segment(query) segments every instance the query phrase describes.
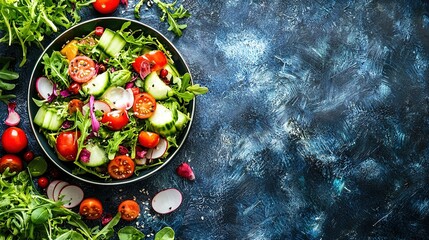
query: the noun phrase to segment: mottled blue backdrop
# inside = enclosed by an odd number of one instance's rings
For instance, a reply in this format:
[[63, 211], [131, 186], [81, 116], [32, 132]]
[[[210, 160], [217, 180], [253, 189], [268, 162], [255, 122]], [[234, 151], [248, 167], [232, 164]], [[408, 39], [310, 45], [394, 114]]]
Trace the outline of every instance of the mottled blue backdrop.
[[[160, 12], [155, 8], [142, 7], [142, 21], [164, 33], [177, 47], [187, 60], [195, 82], [208, 87], [211, 92], [197, 99], [195, 119], [189, 136], [182, 150], [170, 164], [155, 176], [141, 182], [107, 189], [76, 182], [85, 187], [87, 196], [93, 195], [102, 198], [111, 213], [123, 198], [137, 198], [144, 210], [138, 221], [130, 224], [140, 227], [151, 239], [153, 232], [167, 225], [173, 227], [179, 239], [429, 239], [429, 79], [429, 3], [423, 0], [381, 1], [265, 0], [243, 1], [236, 0], [218, 1], [194, 1], [178, 1], [192, 12], [192, 17], [185, 21], [189, 25], [181, 38], [175, 37], [159, 19]], [[150, 199], [157, 191], [170, 187], [178, 188], [183, 194], [184, 202], [178, 210], [166, 216], [156, 215], [149, 206]], [[41, 49], [31, 48], [29, 61], [21, 70], [21, 77], [17, 92], [18, 111], [24, 116], [21, 126], [30, 131], [26, 108], [27, 83], [36, 59], [41, 54]], [[190, 162], [197, 177], [196, 182], [189, 182], [178, 177], [173, 171], [182, 160]], [[134, 19], [133, 10], [136, 1], [130, 0], [128, 7], [121, 6], [114, 15]], [[1, 44], [1, 53], [19, 56], [16, 46], [9, 48]], [[84, 20], [99, 16], [89, 8], [82, 12]], [[40, 154], [38, 146], [32, 141], [32, 147]], [[4, 114], [5, 106], [1, 105], [0, 109]]]

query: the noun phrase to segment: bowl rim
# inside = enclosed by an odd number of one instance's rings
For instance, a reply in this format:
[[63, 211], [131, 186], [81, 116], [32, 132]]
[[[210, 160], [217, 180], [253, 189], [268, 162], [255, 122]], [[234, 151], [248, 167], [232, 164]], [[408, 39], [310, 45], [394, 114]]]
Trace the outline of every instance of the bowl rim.
[[35, 63], [28, 83], [27, 96], [27, 112], [32, 131], [33, 134], [39, 146], [47, 157], [61, 170], [73, 178], [88, 183], [96, 185], [112, 186], [117, 185], [123, 185], [140, 181], [149, 177], [160, 171], [163, 168], [172, 160], [182, 147], [186, 140], [193, 122], [196, 103], [195, 98], [189, 102], [188, 106], [191, 110], [189, 113], [190, 119], [186, 127], [180, 135], [181, 140], [176, 149], [172, 152], [169, 155], [162, 164], [148, 169], [149, 172], [130, 178], [121, 180], [103, 181], [105, 180], [95, 181], [82, 177], [88, 175], [88, 173], [83, 175], [74, 175], [71, 171], [64, 168], [57, 162], [62, 161], [55, 155], [56, 160], [50, 155], [43, 145], [37, 134], [38, 131], [33, 121], [33, 117], [31, 114], [31, 105], [34, 104], [32, 98], [32, 91], [31, 89], [37, 79], [40, 75], [35, 76], [37, 67], [41, 62], [44, 54], [51, 50], [51, 47], [65, 35], [70, 32], [83, 26], [84, 25], [105, 20], [114, 21], [131, 22], [132, 24], [136, 24], [155, 33], [157, 39], [162, 39], [163, 44], [167, 43], [169, 45], [165, 48], [170, 51], [174, 50], [175, 55], [180, 59], [186, 72], [189, 73], [191, 82], [193, 85], [193, 78], [189, 67], [181, 53], [171, 41], [160, 32], [147, 24], [131, 19], [120, 17], [97, 17], [79, 23], [65, 30], [52, 40], [45, 48]]

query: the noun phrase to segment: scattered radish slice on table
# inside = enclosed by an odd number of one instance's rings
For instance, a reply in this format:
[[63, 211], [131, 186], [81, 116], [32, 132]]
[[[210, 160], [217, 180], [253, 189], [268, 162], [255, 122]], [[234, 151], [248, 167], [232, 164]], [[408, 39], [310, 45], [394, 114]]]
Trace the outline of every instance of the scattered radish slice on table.
[[16, 126], [18, 125], [20, 121], [20, 117], [18, 113], [15, 111], [16, 103], [12, 102], [9, 102], [8, 105], [8, 116], [6, 120], [5, 119], [5, 124], [12, 127], [12, 126]]
[[60, 199], [60, 193], [63, 188], [64, 187], [68, 185], [69, 185], [69, 183], [64, 181], [59, 181], [61, 182], [57, 183], [54, 189], [53, 194], [53, 200], [55, 201], [59, 201]]
[[185, 163], [181, 163], [176, 169], [177, 174], [182, 177], [192, 181], [193, 180], [195, 180], [195, 175], [192, 169], [188, 163], [184, 162]]
[[48, 199], [53, 200], [54, 200], [53, 195], [55, 187], [60, 181], [61, 180], [55, 180], [51, 182], [48, 186], [46, 192]]
[[60, 190], [59, 196], [63, 196], [62, 202], [63, 200], [64, 204], [63, 206], [67, 208], [71, 208], [75, 207], [80, 204], [84, 197], [84, 193], [82, 189], [79, 187], [75, 185], [67, 185]]
[[178, 208], [181, 205], [182, 201], [182, 195], [179, 190], [178, 190], [174, 188], [170, 188], [162, 191], [158, 193], [153, 197], [152, 202], [151, 204], [153, 209], [158, 213], [163, 214], [167, 214], [172, 212]]

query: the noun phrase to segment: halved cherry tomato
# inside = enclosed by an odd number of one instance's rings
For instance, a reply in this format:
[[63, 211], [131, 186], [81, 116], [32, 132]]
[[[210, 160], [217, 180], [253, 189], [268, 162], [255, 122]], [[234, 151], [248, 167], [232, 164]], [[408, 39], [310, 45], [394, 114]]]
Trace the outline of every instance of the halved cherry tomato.
[[80, 84], [76, 82], [72, 82], [68, 88], [68, 90], [71, 94], [75, 95], [79, 94], [80, 89], [81, 91], [81, 86]]
[[134, 174], [135, 165], [134, 161], [129, 157], [125, 155], [119, 155], [109, 162], [108, 167], [108, 172], [111, 177], [115, 179], [125, 179], [130, 177]]
[[129, 118], [126, 110], [122, 109], [118, 109], [104, 114], [101, 121], [103, 123], [107, 123], [108, 128], [112, 130], [116, 131], [121, 129], [127, 125], [129, 121]]
[[64, 161], [74, 161], [76, 158], [78, 150], [78, 145], [77, 141], [80, 136], [80, 132], [76, 131], [67, 131], [65, 132], [61, 132], [58, 136], [56, 140], [56, 150], [60, 159]]
[[68, 113], [71, 114], [72, 114], [78, 111], [82, 112], [82, 108], [84, 104], [81, 100], [77, 99], [73, 99], [69, 102], [68, 107]]
[[88, 57], [84, 56], [78, 56], [76, 57], [70, 61], [69, 65], [68, 72], [70, 76], [75, 82], [82, 83], [87, 82], [93, 78], [96, 73], [95, 64], [93, 60]]
[[154, 112], [156, 108], [156, 102], [155, 98], [148, 93], [140, 93], [136, 95], [134, 95], [134, 101], [133, 108], [134, 114], [137, 118], [144, 119], [148, 118], [153, 115]]
[[12, 172], [19, 172], [23, 170], [23, 164], [21, 159], [17, 156], [13, 154], [7, 154], [0, 158], [0, 173], [3, 173], [9, 166], [9, 171]]
[[135, 71], [139, 73], [140, 73], [142, 62], [147, 61], [150, 63], [150, 71], [157, 71], [162, 69], [167, 65], [168, 61], [166, 55], [160, 50], [153, 50], [141, 56], [137, 57], [132, 65]]
[[140, 88], [136, 87], [132, 87], [131, 90], [133, 93], [133, 95], [136, 95], [140, 93]]
[[120, 2], [120, 0], [96, 0], [93, 4], [94, 9], [100, 13], [105, 14], [109, 14], [114, 12], [117, 8]]
[[153, 148], [157, 146], [160, 140], [160, 136], [156, 133], [146, 131], [142, 131], [139, 133], [138, 140], [140, 144], [141, 145], [148, 148]]
[[6, 129], [2, 135], [1, 140], [2, 146], [5, 151], [9, 153], [17, 153], [21, 151], [27, 147], [28, 143], [28, 139], [25, 132], [20, 128], [16, 127], [10, 127]]
[[131, 221], [136, 219], [140, 214], [140, 209], [139, 205], [136, 201], [132, 200], [126, 200], [122, 202], [121, 203], [118, 208], [118, 212], [120, 212], [122, 220]]
[[79, 210], [79, 214], [85, 218], [91, 220], [99, 219], [102, 216], [103, 212], [103, 207], [101, 202], [99, 199], [90, 197], [92, 198], [87, 198], [83, 200], [80, 204]]

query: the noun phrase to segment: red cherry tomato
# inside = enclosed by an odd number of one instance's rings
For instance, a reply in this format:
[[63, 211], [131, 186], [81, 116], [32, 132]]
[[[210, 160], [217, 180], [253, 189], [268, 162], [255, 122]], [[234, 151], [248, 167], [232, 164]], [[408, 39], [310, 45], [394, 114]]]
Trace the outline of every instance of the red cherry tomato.
[[147, 61], [150, 63], [150, 71], [157, 71], [162, 69], [167, 65], [168, 61], [166, 55], [160, 50], [153, 50], [141, 56], [137, 57], [132, 65], [135, 71], [139, 73], [140, 73], [142, 62]]
[[133, 93], [133, 95], [136, 95], [140, 93], [140, 89], [137, 87], [132, 87], [131, 90]]
[[80, 204], [79, 210], [79, 214], [85, 218], [91, 220], [99, 219], [102, 216], [103, 212], [103, 207], [101, 201], [96, 198], [85, 198]]
[[135, 220], [140, 214], [140, 209], [139, 205], [136, 201], [132, 200], [126, 200], [122, 202], [121, 203], [118, 208], [118, 212], [121, 214], [121, 218], [124, 220], [129, 221]]
[[67, 131], [65, 132], [61, 132], [58, 136], [56, 140], [56, 150], [60, 159], [64, 161], [74, 161], [76, 158], [78, 149], [78, 145], [77, 141], [80, 136], [80, 132], [74, 131]]
[[9, 171], [12, 172], [19, 172], [23, 170], [23, 164], [21, 159], [17, 156], [13, 154], [7, 154], [0, 158], [0, 173], [3, 173], [9, 166]]
[[111, 177], [115, 179], [125, 179], [130, 177], [134, 174], [135, 165], [134, 161], [129, 157], [125, 155], [119, 155], [109, 162], [108, 167], [108, 172]]
[[37, 182], [39, 187], [43, 189], [47, 187], [48, 187], [49, 183], [49, 182], [48, 178], [43, 176], [44, 177], [40, 177]]
[[95, 66], [95, 62], [91, 59], [89, 57], [83, 56], [78, 56], [76, 57], [70, 61], [69, 65], [68, 72], [70, 76], [75, 82], [80, 83], [88, 82], [90, 80], [95, 76], [96, 72]]
[[140, 144], [141, 145], [148, 148], [153, 148], [157, 146], [160, 140], [160, 136], [156, 133], [146, 131], [142, 131], [139, 133], [138, 140]]
[[126, 111], [127, 110], [119, 109], [118, 109], [104, 114], [101, 121], [103, 123], [107, 123], [108, 128], [110, 128], [112, 130], [116, 131], [121, 129], [127, 125], [129, 121], [128, 115]]
[[17, 153], [21, 151], [27, 147], [28, 143], [28, 139], [25, 132], [20, 128], [16, 127], [10, 127], [6, 129], [2, 135], [1, 140], [2, 146], [5, 151], [9, 153]]
[[93, 4], [94, 9], [100, 13], [103, 14], [109, 14], [114, 12], [117, 8], [120, 2], [120, 0], [96, 0]]
[[156, 107], [156, 101], [153, 96], [148, 93], [140, 93], [136, 95], [134, 95], [134, 101], [133, 108], [134, 114], [137, 118], [144, 119], [148, 118], [154, 114]]
[[24, 153], [23, 158], [26, 162], [29, 162], [33, 160], [34, 159], [34, 155], [33, 151], [29, 150], [30, 151], [27, 151]]
[[68, 88], [68, 90], [71, 94], [75, 95], [79, 94], [80, 89], [81, 91], [81, 86], [80, 84], [76, 82], [72, 82]]

